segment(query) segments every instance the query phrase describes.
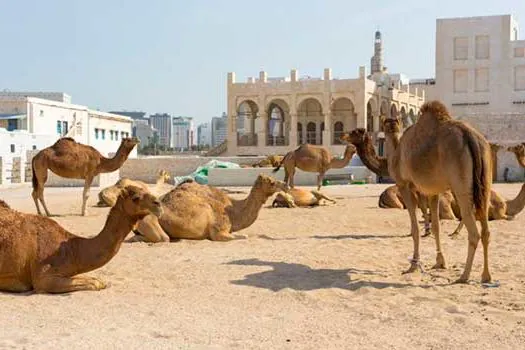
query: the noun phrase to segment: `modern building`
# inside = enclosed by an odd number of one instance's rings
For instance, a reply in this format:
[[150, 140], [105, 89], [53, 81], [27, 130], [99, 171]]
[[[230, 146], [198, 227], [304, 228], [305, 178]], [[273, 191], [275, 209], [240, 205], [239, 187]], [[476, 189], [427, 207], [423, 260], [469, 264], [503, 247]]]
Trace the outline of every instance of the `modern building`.
[[211, 123], [211, 137], [212, 147], [216, 147], [225, 141], [227, 137], [228, 133], [228, 116], [224, 112], [221, 117], [213, 117]]
[[195, 145], [194, 128], [193, 118], [189, 117], [173, 117], [172, 120], [172, 130], [171, 147], [175, 149], [188, 149]]
[[199, 125], [198, 124], [197, 131], [197, 144], [200, 146], [211, 146], [212, 142], [211, 123], [207, 122]]
[[150, 125], [148, 123], [144, 124], [145, 123], [137, 123], [136, 125], [134, 120], [133, 132], [133, 136], [137, 137], [140, 140], [139, 149], [144, 148], [154, 143], [158, 135], [158, 131]]
[[159, 145], [166, 147], [171, 147], [172, 125], [172, 116], [166, 113], [158, 113], [149, 116], [150, 124], [151, 126], [158, 131], [159, 141]]
[[[360, 66], [358, 78], [342, 79], [333, 79], [331, 69], [326, 68], [322, 78], [300, 77], [296, 69], [291, 69], [289, 77], [275, 78], [268, 77], [266, 72], [260, 71], [258, 79], [248, 78], [246, 82], [236, 82], [235, 73], [228, 73], [227, 98], [228, 109], [227, 120], [227, 155], [253, 155], [284, 154], [301, 144], [306, 143], [325, 146], [335, 153], [343, 153], [344, 147], [338, 139], [343, 131], [361, 127], [365, 128], [372, 134], [378, 148], [379, 154], [383, 154], [384, 137], [381, 119], [392, 116], [400, 116], [406, 128], [414, 122], [419, 108], [425, 101], [424, 92], [410, 86], [408, 78], [401, 74], [389, 74], [383, 63], [383, 49], [381, 33], [376, 31], [374, 38], [374, 55], [371, 60], [371, 73], [367, 74], [366, 67]], [[244, 117], [244, 129], [241, 133], [237, 124], [240, 117]]]

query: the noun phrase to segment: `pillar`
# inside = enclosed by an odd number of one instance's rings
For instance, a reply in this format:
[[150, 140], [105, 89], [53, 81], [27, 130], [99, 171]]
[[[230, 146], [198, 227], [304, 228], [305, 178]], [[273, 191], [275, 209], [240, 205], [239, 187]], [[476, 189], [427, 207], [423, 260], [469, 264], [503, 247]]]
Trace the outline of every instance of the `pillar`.
[[332, 128], [331, 123], [332, 117], [332, 113], [327, 111], [324, 115], [324, 120], [325, 130], [321, 133], [323, 133], [323, 146], [330, 146], [332, 143], [332, 134], [331, 132]]
[[291, 125], [289, 135], [289, 145], [294, 147], [296, 146], [298, 142], [297, 125], [298, 121], [297, 116], [297, 114], [293, 113], [291, 114], [290, 115], [290, 121]]
[[267, 144], [267, 139], [268, 121], [266, 117], [265, 119], [264, 113], [260, 114], [257, 115], [257, 117], [263, 125], [263, 126], [257, 134], [257, 142], [258, 146], [266, 146]]

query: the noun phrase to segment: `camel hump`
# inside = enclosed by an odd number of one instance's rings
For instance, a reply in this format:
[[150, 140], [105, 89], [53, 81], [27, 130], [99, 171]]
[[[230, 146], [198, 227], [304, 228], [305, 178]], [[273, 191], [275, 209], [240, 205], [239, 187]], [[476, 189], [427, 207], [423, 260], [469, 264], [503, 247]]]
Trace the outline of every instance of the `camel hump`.
[[435, 100], [426, 102], [421, 106], [420, 111], [421, 114], [430, 114], [436, 117], [441, 120], [443, 120], [452, 119], [449, 112], [447, 108], [442, 102]]
[[3, 208], [7, 209], [11, 209], [9, 205], [4, 201], [0, 199], [0, 207]]

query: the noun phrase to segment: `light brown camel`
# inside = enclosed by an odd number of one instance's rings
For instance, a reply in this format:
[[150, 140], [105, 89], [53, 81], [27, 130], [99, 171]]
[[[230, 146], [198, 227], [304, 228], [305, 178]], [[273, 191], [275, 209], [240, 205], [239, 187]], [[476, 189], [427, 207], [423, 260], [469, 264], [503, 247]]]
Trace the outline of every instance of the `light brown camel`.
[[256, 180], [248, 196], [242, 200], [233, 199], [217, 188], [192, 182], [181, 184], [160, 199], [165, 213], [158, 219], [154, 215], [149, 215], [138, 223], [136, 232], [141, 235], [132, 239], [149, 242], [167, 242], [171, 239], [191, 239], [198, 240], [209, 239], [213, 241], [226, 241], [245, 237], [231, 234], [252, 225], [257, 218], [260, 210], [269, 197], [278, 191], [287, 191], [288, 187], [284, 182], [276, 180], [261, 173]]
[[525, 143], [523, 143], [510, 147], [507, 148], [508, 151], [514, 153], [518, 162], [521, 166], [525, 168]]
[[286, 192], [282, 191], [278, 192], [272, 204], [272, 207], [285, 207], [289, 208], [298, 207], [303, 207], [316, 206], [320, 204], [321, 200], [326, 200], [335, 203], [336, 201], [320, 192], [315, 190], [309, 190], [298, 188], [293, 188]]
[[277, 167], [282, 161], [284, 157], [285, 156], [277, 155], [269, 155], [264, 159], [254, 164], [253, 167]]
[[417, 122], [404, 131], [403, 136], [399, 139], [400, 127], [399, 119], [385, 119], [385, 130], [389, 150], [396, 150], [388, 153], [389, 172], [399, 187], [410, 216], [414, 250], [410, 268], [407, 272], [416, 271], [420, 266], [419, 232], [416, 214], [417, 191], [429, 197], [432, 227], [432, 231], [435, 236], [437, 254], [435, 268], [446, 268], [440, 240], [438, 206], [439, 194], [450, 189], [457, 200], [463, 221], [467, 228], [469, 235], [468, 253], [465, 268], [457, 282], [468, 282], [475, 253], [480, 237], [476, 223], [477, 217], [481, 223], [481, 237], [484, 255], [484, 265], [482, 275], [482, 282], [490, 282], [488, 251], [490, 234], [488, 226], [488, 212], [492, 178], [491, 153], [489, 144], [479, 132], [461, 121], [453, 120], [445, 106], [440, 101], [429, 101], [420, 108], [420, 117]]
[[128, 178], [121, 178], [113, 185], [105, 188], [98, 193], [99, 203], [98, 201], [97, 206], [102, 207], [110, 207], [115, 204], [119, 194], [122, 189], [127, 186], [132, 185], [143, 189], [150, 192], [156, 196], [160, 196], [165, 193], [172, 189], [173, 186], [170, 185], [166, 186], [170, 179], [170, 174], [165, 170], [160, 170], [158, 174], [157, 180], [155, 185], [151, 190], [145, 182], [136, 180], [132, 180]]
[[97, 236], [90, 238], [79, 237], [67, 231], [52, 219], [38, 215], [21, 213], [12, 209], [4, 202], [0, 200], [0, 290], [12, 292], [26, 292], [32, 290], [42, 293], [63, 293], [84, 290], [101, 290], [107, 285], [96, 277], [76, 276], [94, 270], [108, 263], [117, 253], [123, 241], [133, 228], [138, 220], [150, 214], [160, 216], [162, 212], [161, 204], [153, 195], [139, 188], [131, 186], [123, 190], [116, 204], [110, 211], [103, 229]]
[[38, 214], [42, 214], [39, 206], [38, 199], [42, 204], [47, 216], [51, 216], [44, 200], [44, 187], [48, 174], [48, 169], [61, 177], [79, 179], [85, 179], [82, 201], [82, 215], [86, 215], [86, 204], [89, 197], [89, 190], [94, 177], [101, 173], [105, 173], [112, 172], [120, 168], [127, 159], [129, 154], [132, 150], [140, 141], [135, 138], [123, 138], [117, 152], [113, 158], [107, 158], [94, 148], [77, 142], [73, 139], [68, 137], [64, 137], [55, 142], [52, 146], [46, 148], [37, 153], [32, 160], [32, 177], [33, 189], [32, 196], [34, 200]]
[[349, 144], [347, 145], [342, 159], [337, 157], [332, 157], [330, 151], [324, 147], [320, 146], [315, 146], [308, 144], [303, 144], [293, 151], [288, 152], [284, 157], [282, 161], [273, 171], [275, 173], [283, 166], [285, 170], [285, 175], [284, 182], [287, 183], [292, 189], [294, 186], [294, 176], [296, 167], [307, 172], [317, 172], [319, 173], [317, 181], [317, 191], [321, 188], [322, 182], [325, 174], [329, 169], [338, 168], [342, 168], [348, 165], [356, 151], [355, 145]]

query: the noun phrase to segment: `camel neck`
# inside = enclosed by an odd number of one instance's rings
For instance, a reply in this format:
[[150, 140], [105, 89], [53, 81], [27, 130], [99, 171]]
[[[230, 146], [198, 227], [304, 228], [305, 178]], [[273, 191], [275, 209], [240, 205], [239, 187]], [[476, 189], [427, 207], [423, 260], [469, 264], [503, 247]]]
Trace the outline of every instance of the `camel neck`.
[[121, 145], [114, 156], [115, 157], [109, 158], [102, 158], [100, 166], [101, 172], [112, 172], [118, 170], [127, 159], [129, 154], [132, 151], [124, 149], [123, 145]]
[[379, 176], [389, 176], [388, 170], [386, 166], [386, 158], [382, 157], [381, 158], [377, 155], [373, 146], [370, 141], [364, 141], [366, 142], [355, 145], [359, 156], [364, 165], [370, 170]]
[[519, 193], [516, 198], [506, 201], [507, 207], [506, 214], [512, 216], [514, 216], [518, 214], [524, 209], [525, 205], [525, 184], [523, 184]]
[[105, 224], [101, 232], [96, 236], [92, 238], [79, 238], [73, 248], [76, 259], [76, 273], [83, 273], [91, 271], [104, 265], [112, 259], [118, 252], [122, 243], [126, 237], [131, 231], [139, 218], [133, 218], [123, 212], [118, 202], [111, 210]]
[[258, 216], [259, 211], [266, 201], [268, 199], [269, 195], [264, 194], [261, 189], [257, 188], [254, 186], [247, 197], [242, 200], [236, 200], [232, 199], [233, 212], [230, 214], [235, 217], [230, 217], [232, 224], [232, 233], [243, 229], [249, 226], [254, 223]]
[[348, 165], [352, 158], [354, 153], [353, 152], [348, 146], [345, 150], [344, 156], [342, 159], [335, 157], [332, 158], [330, 163], [329, 168], [342, 168]]
[[396, 179], [396, 170], [398, 170], [398, 149], [400, 137], [399, 133], [385, 133], [385, 142], [387, 149], [387, 158], [389, 173], [390, 177]]

